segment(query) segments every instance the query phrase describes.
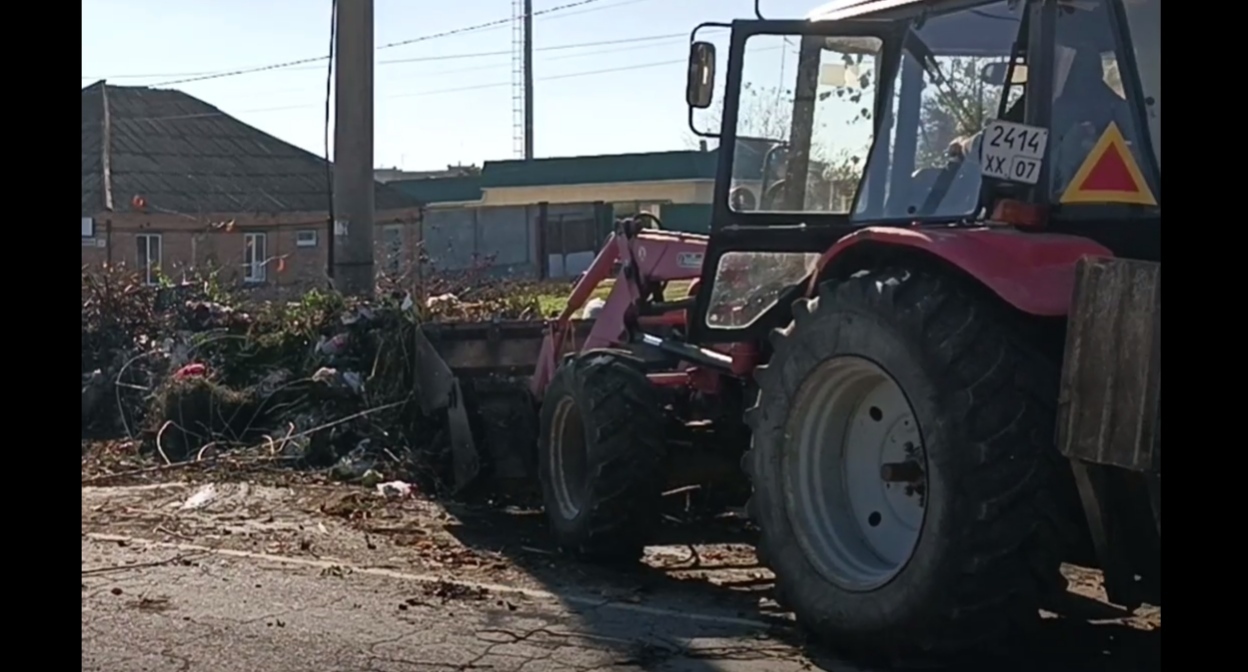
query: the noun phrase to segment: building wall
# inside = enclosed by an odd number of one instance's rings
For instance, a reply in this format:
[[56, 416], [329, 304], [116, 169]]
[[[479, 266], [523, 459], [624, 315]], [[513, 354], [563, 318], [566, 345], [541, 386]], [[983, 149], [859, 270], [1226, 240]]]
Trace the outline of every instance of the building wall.
[[540, 271], [536, 233], [540, 207], [536, 206], [514, 206], [510, 207], [439, 207], [429, 209], [421, 225], [421, 237], [429, 271], [446, 270], [455, 271], [488, 266], [492, 272], [514, 276], [535, 277]]
[[513, 187], [485, 187], [483, 204], [488, 206], [525, 205], [544, 202], [548, 203], [619, 202], [647, 201], [677, 203], [709, 203], [713, 196], [713, 180], [674, 180], [670, 181], [644, 181], [620, 183], [574, 184]]
[[480, 269], [494, 275], [522, 278], [566, 277], [583, 271], [593, 259], [610, 229], [610, 209], [602, 203], [542, 203], [511, 206], [482, 207], [478, 206], [456, 207], [441, 205], [428, 209], [420, 227], [422, 249], [428, 261], [421, 272], [454, 271]]
[[[564, 277], [581, 272], [594, 257], [610, 229], [610, 206], [585, 202], [572, 204], [541, 204], [501, 207], [435, 207], [428, 210], [378, 213], [374, 239], [377, 274], [402, 286], [413, 284], [436, 272], [483, 269], [490, 274], [521, 278]], [[266, 298], [293, 296], [326, 284], [327, 226], [324, 213], [297, 213], [279, 216], [224, 216], [193, 219], [169, 214], [106, 213], [96, 217], [95, 236], [83, 239], [81, 262], [85, 265], [120, 264], [133, 269], [142, 268], [138, 241], [159, 240], [160, 273], [176, 281], [193, 272], [215, 271], [226, 285], [245, 287]], [[250, 234], [263, 234], [264, 281], [254, 282], [246, 279], [245, 249]], [[301, 236], [315, 236], [315, 245], [300, 246]]]
[[709, 234], [713, 208], [710, 203], [700, 204], [670, 204], [662, 206], [659, 215], [665, 229], [690, 233]]
[[[253, 289], [257, 294], [275, 297], [301, 293], [312, 287], [326, 286], [327, 238], [327, 217], [325, 213], [291, 213], [280, 215], [225, 215], [191, 218], [176, 215], [133, 213], [102, 213], [95, 218], [95, 237], [83, 238], [82, 265], [121, 264], [131, 268], [140, 268], [139, 240], [147, 245], [158, 239], [161, 273], [173, 279], [179, 279], [185, 271], [216, 271], [223, 282]], [[379, 272], [383, 272], [385, 261], [398, 255], [401, 268], [410, 268], [419, 247], [419, 208], [410, 210], [381, 212], [376, 216], [375, 253]], [[246, 280], [245, 249], [249, 239], [263, 241], [263, 280], [254, 282]], [[303, 246], [297, 244], [301, 237], [312, 237], [314, 231], [315, 245]], [[248, 234], [262, 234], [264, 238], [253, 238]]]

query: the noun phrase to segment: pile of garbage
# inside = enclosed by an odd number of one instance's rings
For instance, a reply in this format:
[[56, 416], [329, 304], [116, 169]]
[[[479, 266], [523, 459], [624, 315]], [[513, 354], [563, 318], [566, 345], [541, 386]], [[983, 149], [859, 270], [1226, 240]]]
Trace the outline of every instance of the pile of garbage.
[[204, 453], [258, 447], [297, 466], [324, 469], [340, 480], [378, 481], [384, 475], [420, 483], [438, 482], [449, 457], [442, 421], [422, 416], [416, 397], [412, 342], [420, 323], [433, 320], [541, 318], [536, 291], [500, 282], [465, 287], [443, 282], [436, 295], [415, 297], [408, 291], [386, 291], [372, 301], [351, 300], [329, 291], [311, 291], [295, 302], [260, 302], [223, 290], [212, 276], [152, 287], [121, 267], [82, 271], [82, 423], [84, 438], [130, 438], [166, 464], [203, 458]]

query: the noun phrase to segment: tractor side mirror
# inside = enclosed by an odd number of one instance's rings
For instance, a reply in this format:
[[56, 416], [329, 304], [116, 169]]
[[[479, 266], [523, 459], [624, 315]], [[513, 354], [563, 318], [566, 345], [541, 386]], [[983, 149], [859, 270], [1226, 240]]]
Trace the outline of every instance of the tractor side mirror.
[[[985, 84], [993, 86], [1001, 86], [1005, 84], [1009, 66], [1008, 62], [1001, 61], [987, 64], [980, 70], [980, 79]], [[1025, 84], [1027, 80], [1027, 65], [1019, 63], [1015, 65], [1010, 84], [1015, 85]]]
[[715, 76], [716, 49], [712, 43], [699, 41], [690, 45], [687, 77], [686, 98], [687, 104], [693, 109], [705, 109], [710, 107], [713, 99]]

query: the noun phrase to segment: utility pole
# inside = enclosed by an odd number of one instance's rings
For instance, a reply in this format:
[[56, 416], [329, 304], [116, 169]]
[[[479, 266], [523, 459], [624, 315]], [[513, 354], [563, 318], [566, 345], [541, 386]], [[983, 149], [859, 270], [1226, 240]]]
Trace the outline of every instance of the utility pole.
[[534, 156], [534, 140], [533, 136], [534, 120], [533, 102], [534, 98], [533, 83], [533, 37], [532, 33], [533, 17], [532, 0], [524, 0], [524, 43], [523, 56], [524, 78], [524, 147], [523, 156], [526, 161], [532, 160]]
[[333, 247], [333, 276], [338, 289], [349, 296], [372, 296], [375, 287], [373, 234], [375, 197], [373, 169], [374, 145], [374, 0], [338, 0], [336, 14], [335, 77], [335, 111], [333, 185], [335, 208], [334, 234], [330, 243]]

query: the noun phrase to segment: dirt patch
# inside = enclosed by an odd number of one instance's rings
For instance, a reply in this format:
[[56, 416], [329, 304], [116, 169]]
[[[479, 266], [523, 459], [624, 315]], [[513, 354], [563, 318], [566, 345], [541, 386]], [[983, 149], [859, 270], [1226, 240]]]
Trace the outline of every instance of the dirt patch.
[[[302, 483], [278, 485], [243, 482], [200, 481], [117, 487], [86, 487], [82, 489], [82, 532], [126, 535], [172, 543], [324, 559], [359, 566], [377, 567], [535, 589], [554, 590], [572, 589], [613, 599], [639, 603], [670, 592], [754, 611], [767, 602], [771, 575], [758, 565], [751, 545], [736, 543], [693, 543], [650, 546], [644, 562], [634, 569], [614, 570], [572, 562], [548, 548], [542, 514], [533, 510], [445, 505], [418, 497], [391, 498], [370, 490], [333, 484]], [[682, 531], [674, 528], [670, 534], [679, 537]]]
[[437, 504], [421, 500], [397, 502], [364, 490], [303, 483], [286, 487], [240, 482], [217, 483], [170, 483], [145, 486], [82, 488], [82, 532], [128, 535], [173, 543], [186, 543], [218, 548], [327, 559], [339, 559], [352, 564], [426, 573], [446, 572], [457, 577], [492, 582], [523, 581], [524, 576], [512, 569], [500, 554], [466, 547], [444, 530], [455, 519]]
[[[758, 563], [747, 531], [732, 518], [665, 527], [658, 544], [648, 547], [644, 561], [630, 568], [604, 568], [574, 562], [552, 551], [546, 539], [544, 516], [536, 510], [445, 505], [418, 497], [389, 497], [372, 490], [335, 484], [295, 484], [279, 486], [242, 482], [184, 483], [82, 489], [82, 530], [218, 548], [322, 559], [348, 566], [382, 568], [465, 581], [601, 596], [605, 600], [683, 608], [689, 604], [733, 612], [742, 617], [792, 621], [772, 599], [772, 573]], [[1105, 604], [1100, 572], [1067, 565], [1064, 569], [1075, 602], [1061, 619], [1048, 614], [1044, 637], [1067, 656], [1142, 660], [1141, 666], [1123, 668], [1094, 666], [1085, 669], [1151, 669], [1148, 656], [1160, 633], [1160, 609], [1146, 608], [1130, 613]], [[494, 599], [488, 595], [432, 585], [421, 601]]]

